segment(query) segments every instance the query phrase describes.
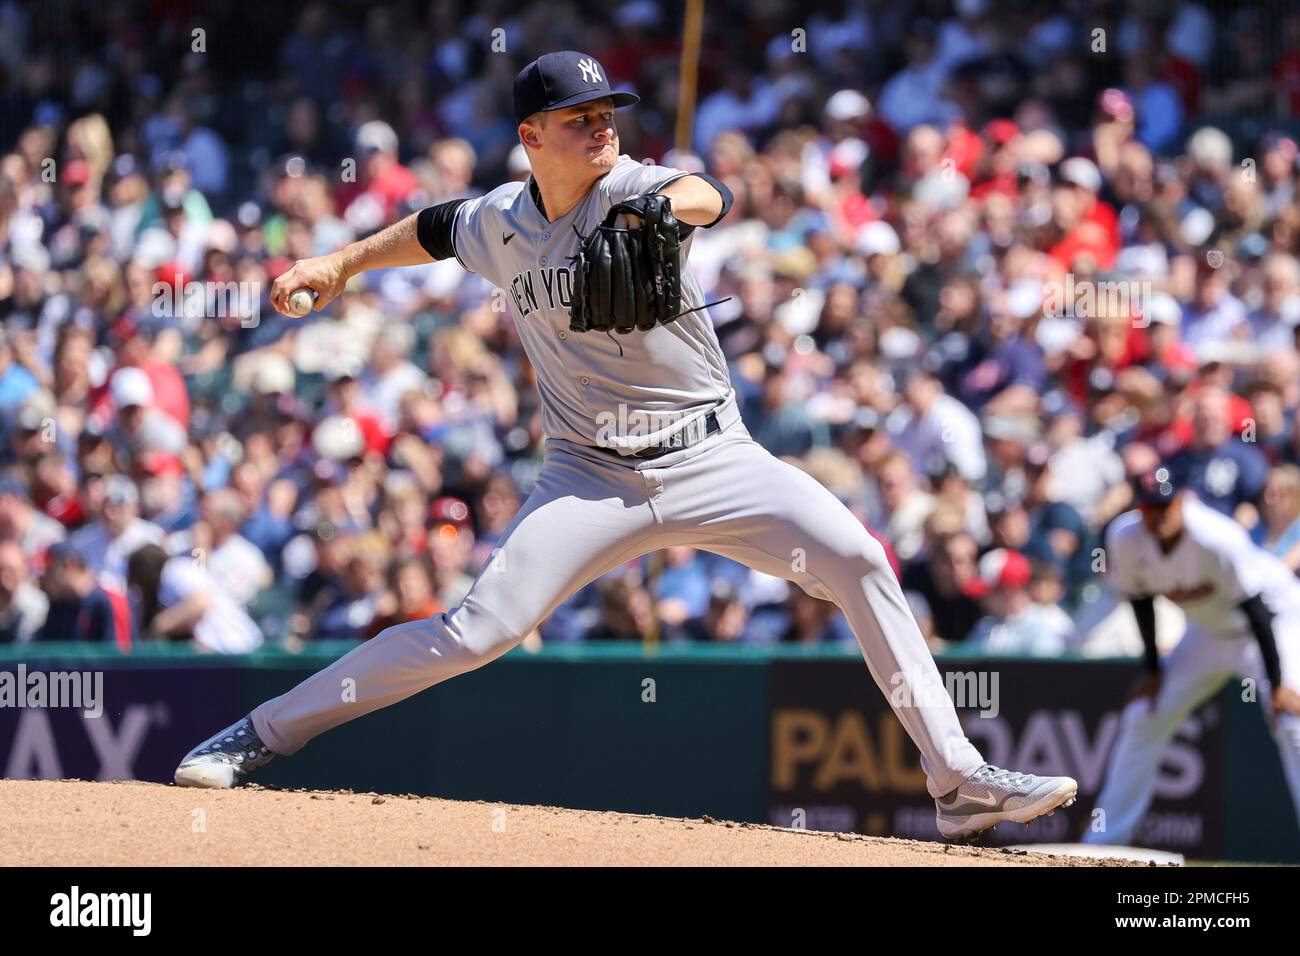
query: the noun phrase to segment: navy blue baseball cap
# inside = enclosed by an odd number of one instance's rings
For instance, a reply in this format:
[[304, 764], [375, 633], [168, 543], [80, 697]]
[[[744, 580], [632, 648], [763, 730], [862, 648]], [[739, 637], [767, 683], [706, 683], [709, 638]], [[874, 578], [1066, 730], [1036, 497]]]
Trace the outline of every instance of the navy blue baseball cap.
[[1172, 501], [1180, 489], [1171, 469], [1167, 466], [1161, 465], [1152, 471], [1135, 477], [1132, 484], [1135, 503], [1141, 505], [1162, 505]]
[[87, 560], [81, 549], [69, 541], [63, 540], [50, 545], [47, 550], [47, 557], [50, 562], [74, 563], [83, 567], [87, 566]]
[[536, 112], [555, 110], [607, 97], [611, 98], [616, 108], [636, 104], [641, 98], [631, 93], [611, 90], [603, 67], [589, 54], [571, 51], [562, 51], [543, 55], [525, 66], [516, 77], [513, 89], [513, 103], [516, 122], [520, 123]]

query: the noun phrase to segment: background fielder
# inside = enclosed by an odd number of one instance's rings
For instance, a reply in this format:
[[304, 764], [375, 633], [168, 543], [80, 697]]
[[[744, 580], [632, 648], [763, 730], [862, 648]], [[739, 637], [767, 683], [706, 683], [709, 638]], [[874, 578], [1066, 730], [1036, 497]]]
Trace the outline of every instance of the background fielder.
[[[1191, 491], [1179, 491], [1168, 468], [1161, 468], [1136, 483], [1138, 509], [1119, 516], [1108, 529], [1105, 549], [1112, 586], [1132, 602], [1146, 649], [1146, 672], [1122, 715], [1120, 733], [1109, 759], [1106, 782], [1095, 806], [1106, 813], [1085, 831], [1085, 843], [1122, 844], [1130, 842], [1152, 800], [1164, 749], [1182, 721], [1234, 677], [1252, 679], [1277, 742], [1284, 773], [1300, 818], [1300, 652], [1300, 582], [1277, 558], [1254, 545], [1240, 524], [1200, 502]], [[1161, 667], [1155, 651], [1154, 596], [1163, 595], [1181, 606], [1187, 615], [1187, 632]]]
[[[537, 372], [548, 441], [541, 478], [462, 604], [450, 612], [390, 628], [285, 694], [259, 706], [243, 721], [195, 749], [176, 771], [178, 784], [228, 787], [275, 753], [291, 755], [317, 734], [505, 655], [576, 589], [631, 558], [674, 545], [688, 545], [721, 554], [790, 581], [844, 609], [876, 684], [887, 694], [906, 687], [897, 716], [921, 752], [943, 836], [964, 836], [1005, 820], [1025, 822], [1072, 800], [1078, 785], [1068, 777], [1041, 778], [988, 767], [967, 738], [881, 546], [828, 489], [754, 442], [740, 419], [725, 362], [697, 285], [688, 275], [683, 282], [683, 317], [645, 332], [617, 336], [569, 331], [570, 258], [615, 202], [649, 191], [669, 196], [684, 231], [718, 222], [729, 208], [729, 191], [706, 176], [633, 161], [619, 154], [613, 110], [638, 98], [609, 90], [602, 67], [589, 56], [569, 52], [546, 55], [523, 69], [515, 83], [515, 117], [534, 172], [528, 183], [510, 182], [480, 198], [440, 204], [335, 256], [300, 263], [277, 280], [271, 300], [279, 310], [301, 286], [319, 291], [318, 308], [335, 298], [348, 276], [367, 268], [410, 264], [453, 256], [509, 294], [524, 347]], [[609, 435], [607, 422], [625, 412], [632, 418], [666, 423], [647, 434]]]

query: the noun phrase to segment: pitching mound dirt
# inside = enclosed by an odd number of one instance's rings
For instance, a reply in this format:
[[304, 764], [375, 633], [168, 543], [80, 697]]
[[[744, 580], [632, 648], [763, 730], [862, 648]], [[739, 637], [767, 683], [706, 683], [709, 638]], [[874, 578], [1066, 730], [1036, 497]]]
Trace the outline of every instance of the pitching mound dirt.
[[1003, 850], [792, 830], [749, 824], [555, 808], [342, 792], [281, 791], [250, 787], [227, 791], [206, 791], [135, 782], [35, 781], [0, 780], [0, 856], [6, 865], [115, 866], [190, 865], [198, 866], [303, 865], [700, 865], [1094, 866], [1123, 864]]

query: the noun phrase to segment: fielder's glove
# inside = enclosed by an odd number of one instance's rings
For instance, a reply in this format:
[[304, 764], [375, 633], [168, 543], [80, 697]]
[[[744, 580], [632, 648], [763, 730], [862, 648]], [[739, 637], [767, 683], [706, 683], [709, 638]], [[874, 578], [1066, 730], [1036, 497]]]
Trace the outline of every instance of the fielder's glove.
[[[580, 240], [579, 252], [572, 257], [574, 282], [570, 313], [572, 331], [615, 331], [623, 335], [636, 330], [645, 331], [679, 318], [681, 303], [680, 247], [679, 224], [672, 212], [669, 197], [647, 193], [613, 205], [602, 224]], [[627, 228], [617, 225], [619, 214], [631, 214], [641, 218], [641, 227]]]

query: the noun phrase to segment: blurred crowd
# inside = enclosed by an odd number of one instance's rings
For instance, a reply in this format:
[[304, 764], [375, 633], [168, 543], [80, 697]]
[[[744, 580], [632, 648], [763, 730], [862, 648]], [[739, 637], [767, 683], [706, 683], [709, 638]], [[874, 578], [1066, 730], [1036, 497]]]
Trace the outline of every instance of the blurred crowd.
[[[681, 28], [675, 3], [633, 0], [594, 10], [585, 4], [307, 3], [247, 37], [235, 15], [197, 3], [108, 2], [95, 9], [0, 3], [0, 641], [178, 641], [220, 653], [321, 640], [358, 640], [457, 605], [537, 479], [542, 445], [535, 380], [502, 295], [452, 261], [362, 275], [323, 313], [289, 320], [266, 304], [270, 282], [297, 259], [327, 253], [432, 203], [476, 194], [529, 172], [509, 114], [510, 81], [522, 64], [547, 49], [586, 49], [644, 102], [617, 115], [624, 153], [718, 176], [737, 196], [728, 218], [695, 238], [691, 262], [711, 309], [753, 437], [829, 486], [885, 545], [927, 639], [1002, 653], [1131, 653], [1137, 633], [1105, 589], [1102, 531], [1130, 502], [1128, 479], [1168, 460], [1206, 502], [1241, 521], [1260, 544], [1300, 570], [1300, 206], [1296, 199], [1300, 97], [1300, 15], [1253, 3], [950, 0], [709, 4], [692, 147], [673, 148]], [[602, 639], [820, 643], [853, 641], [836, 607], [715, 555], [677, 547], [623, 566], [567, 599], [529, 643]], [[1161, 605], [1160, 633], [1177, 637], [1178, 609]]]

